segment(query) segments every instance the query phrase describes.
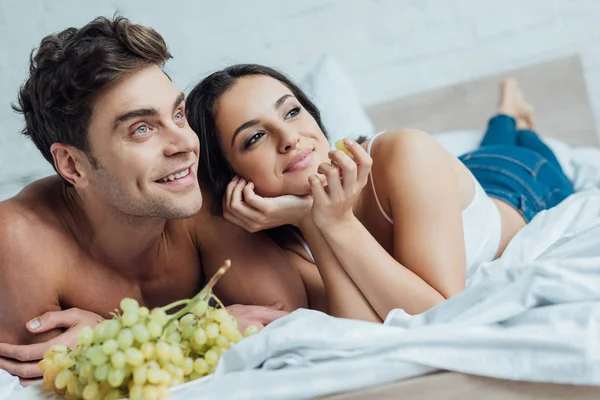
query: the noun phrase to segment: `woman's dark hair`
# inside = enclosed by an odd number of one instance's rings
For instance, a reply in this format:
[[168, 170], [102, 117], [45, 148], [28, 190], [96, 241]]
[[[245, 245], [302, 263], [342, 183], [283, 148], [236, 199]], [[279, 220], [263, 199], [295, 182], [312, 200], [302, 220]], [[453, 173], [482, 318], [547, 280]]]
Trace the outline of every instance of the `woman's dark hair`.
[[212, 213], [218, 215], [222, 214], [222, 201], [228, 184], [234, 176], [234, 172], [226, 158], [223, 152], [219, 133], [216, 126], [216, 117], [218, 104], [222, 96], [235, 85], [239, 79], [247, 76], [258, 75], [268, 76], [277, 80], [287, 87], [297, 99], [305, 110], [313, 117], [327, 138], [318, 109], [301, 89], [283, 74], [269, 67], [253, 64], [240, 64], [232, 66], [211, 74], [196, 85], [187, 97], [186, 104], [187, 119], [191, 128], [196, 132], [200, 141], [199, 178], [206, 188], [211, 191], [214, 199]]

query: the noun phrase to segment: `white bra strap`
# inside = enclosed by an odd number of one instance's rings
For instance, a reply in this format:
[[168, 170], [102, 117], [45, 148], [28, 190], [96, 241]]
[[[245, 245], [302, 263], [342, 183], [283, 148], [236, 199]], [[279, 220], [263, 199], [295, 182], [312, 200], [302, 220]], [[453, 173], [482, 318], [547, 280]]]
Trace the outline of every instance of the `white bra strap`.
[[[372, 168], [369, 174], [372, 188], [375, 199], [380, 210], [385, 219], [391, 224], [393, 225], [393, 220], [384, 210], [381, 204], [376, 192], [372, 173]], [[367, 145], [367, 152], [370, 156], [371, 151], [371, 147], [374, 141], [380, 134], [385, 132], [380, 132], [373, 136]]]
[[304, 239], [295, 229], [291, 229], [291, 231], [293, 234], [303, 246], [307, 252], [309, 256], [313, 262], [314, 263], [315, 261], [311, 251], [307, 243]]

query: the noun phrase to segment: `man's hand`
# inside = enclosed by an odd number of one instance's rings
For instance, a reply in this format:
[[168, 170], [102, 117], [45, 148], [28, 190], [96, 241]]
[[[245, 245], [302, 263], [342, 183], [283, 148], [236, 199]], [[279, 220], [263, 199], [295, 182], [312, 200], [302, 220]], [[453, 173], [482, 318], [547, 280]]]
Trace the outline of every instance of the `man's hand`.
[[66, 328], [63, 333], [45, 342], [28, 345], [16, 345], [0, 343], [0, 368], [20, 378], [21, 385], [26, 386], [34, 383], [42, 377], [42, 373], [38, 366], [38, 362], [42, 359], [45, 351], [55, 344], [64, 344], [71, 348], [75, 347], [79, 331], [86, 326], [93, 327], [104, 319], [100, 316], [91, 312], [73, 308], [67, 310], [48, 312], [26, 323], [27, 330], [35, 334], [49, 331], [58, 328]]
[[250, 326], [255, 326], [260, 330], [273, 321], [288, 314], [288, 312], [283, 310], [283, 303], [278, 303], [272, 306], [255, 306], [239, 305], [239, 304], [228, 306], [227, 308], [236, 319], [238, 324], [238, 329], [241, 334]]

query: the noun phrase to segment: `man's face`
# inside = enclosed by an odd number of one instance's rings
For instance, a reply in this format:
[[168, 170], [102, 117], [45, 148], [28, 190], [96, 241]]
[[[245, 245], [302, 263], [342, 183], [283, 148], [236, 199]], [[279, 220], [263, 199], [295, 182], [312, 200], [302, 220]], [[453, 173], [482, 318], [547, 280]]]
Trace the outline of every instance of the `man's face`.
[[161, 70], [158, 66], [150, 66], [127, 76], [110, 87], [99, 96], [94, 104], [88, 132], [91, 155], [96, 163], [91, 173], [88, 188], [106, 204], [129, 216], [166, 218], [171, 219], [186, 218], [197, 213], [203, 203], [197, 178], [199, 146], [198, 138], [186, 122], [183, 95]]

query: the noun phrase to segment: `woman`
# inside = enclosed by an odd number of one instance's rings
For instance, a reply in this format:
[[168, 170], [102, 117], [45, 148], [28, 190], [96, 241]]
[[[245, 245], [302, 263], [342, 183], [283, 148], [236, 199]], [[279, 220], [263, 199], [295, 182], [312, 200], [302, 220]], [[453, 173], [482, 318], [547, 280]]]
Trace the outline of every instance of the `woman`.
[[189, 123], [200, 137], [201, 148], [199, 176], [217, 199], [223, 199], [223, 208], [217, 207], [229, 220], [250, 230], [292, 225], [302, 233], [298, 237], [307, 243], [306, 251], [293, 246], [286, 246], [305, 284], [311, 307], [339, 316], [382, 321], [392, 308], [401, 308], [412, 314], [424, 311], [464, 289], [469, 268], [500, 256], [512, 237], [540, 211], [553, 207], [574, 191], [551, 150], [534, 133], [531, 107], [524, 101], [516, 80], [506, 80], [502, 86], [498, 115], [492, 118], [480, 148], [458, 159], [446, 151], [430, 135], [410, 129], [382, 133], [361, 144], [346, 139], [344, 143], [348, 153], [339, 150], [331, 151], [316, 108], [295, 84], [277, 71], [258, 65], [237, 65], [212, 74], [197, 85], [189, 95], [186, 105]]

